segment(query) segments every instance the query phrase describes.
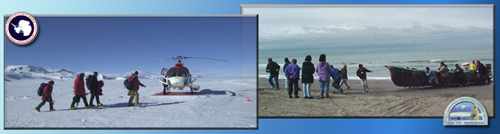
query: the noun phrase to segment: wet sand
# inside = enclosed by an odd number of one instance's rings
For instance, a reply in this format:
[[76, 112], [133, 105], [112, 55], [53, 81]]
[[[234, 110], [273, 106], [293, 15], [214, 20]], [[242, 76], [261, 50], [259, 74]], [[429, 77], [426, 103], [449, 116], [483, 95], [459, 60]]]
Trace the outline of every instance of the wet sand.
[[[427, 87], [419, 88], [412, 88], [398, 87], [393, 84], [391, 80], [372, 80], [368, 79], [368, 84], [370, 88], [369, 92], [365, 92], [359, 80], [349, 80], [348, 83], [351, 87], [351, 90], [347, 90], [343, 85], [344, 93], [342, 94], [330, 86], [330, 98], [321, 99], [319, 92], [319, 81], [315, 80], [311, 87], [311, 94], [315, 99], [304, 99], [302, 91], [299, 91], [300, 98], [288, 98], [288, 92], [284, 87], [284, 80], [280, 80], [280, 90], [270, 90], [270, 86], [267, 79], [259, 78], [258, 85], [258, 107], [259, 117], [268, 117], [272, 118], [281, 117], [326, 117], [333, 118], [356, 117], [383, 117], [388, 118], [392, 117], [405, 118], [411, 117], [420, 118], [442, 118], [447, 106], [454, 100], [460, 97], [472, 97], [480, 101], [486, 109], [489, 117], [494, 116], [494, 88], [493, 83], [489, 85], [473, 85], [462, 87], [436, 88]], [[299, 80], [299, 87], [302, 88], [302, 84]]]

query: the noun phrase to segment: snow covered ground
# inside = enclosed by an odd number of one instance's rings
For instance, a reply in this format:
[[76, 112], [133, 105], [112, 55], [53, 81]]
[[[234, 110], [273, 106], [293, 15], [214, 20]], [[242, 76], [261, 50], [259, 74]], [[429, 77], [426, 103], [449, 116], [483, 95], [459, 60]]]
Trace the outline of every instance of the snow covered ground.
[[[141, 79], [140, 81], [148, 87], [139, 89], [141, 107], [128, 106], [129, 97], [126, 90], [123, 85], [123, 80], [104, 80], [103, 95], [99, 99], [104, 106], [85, 109], [82, 100], [76, 110], [69, 110], [72, 103], [74, 79], [64, 79], [64, 83], [56, 79], [52, 95], [55, 102], [54, 107], [57, 111], [49, 111], [49, 104], [47, 103], [41, 107], [41, 112], [37, 112], [34, 108], [41, 102], [41, 98], [35, 93], [40, 83], [49, 81], [47, 79], [37, 78], [15, 80], [13, 79], [4, 81], [5, 86], [4, 93], [4, 128], [123, 128], [257, 128], [257, 107], [256, 78], [200, 78], [194, 83], [201, 86], [199, 91], [208, 95], [182, 96], [152, 96], [153, 94], [161, 92], [162, 86], [156, 79]], [[173, 92], [190, 92], [189, 88], [182, 90], [170, 90]], [[90, 95], [87, 95], [87, 101], [90, 101]]]

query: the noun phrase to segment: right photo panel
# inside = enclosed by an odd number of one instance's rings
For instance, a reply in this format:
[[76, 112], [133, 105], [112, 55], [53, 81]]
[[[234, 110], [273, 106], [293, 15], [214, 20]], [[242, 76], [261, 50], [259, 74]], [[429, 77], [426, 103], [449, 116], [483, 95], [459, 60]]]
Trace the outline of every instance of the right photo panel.
[[[242, 5], [241, 14], [259, 14], [258, 51], [258, 116], [265, 118], [354, 118], [360, 117], [375, 118], [443, 118], [443, 114], [451, 102], [458, 98], [469, 97], [477, 99], [484, 107], [485, 111], [475, 111], [481, 113], [486, 112], [489, 117], [494, 117], [494, 85], [493, 81], [494, 55], [494, 5]], [[472, 120], [471, 111], [474, 111], [474, 105], [457, 105], [450, 113], [450, 119]]]

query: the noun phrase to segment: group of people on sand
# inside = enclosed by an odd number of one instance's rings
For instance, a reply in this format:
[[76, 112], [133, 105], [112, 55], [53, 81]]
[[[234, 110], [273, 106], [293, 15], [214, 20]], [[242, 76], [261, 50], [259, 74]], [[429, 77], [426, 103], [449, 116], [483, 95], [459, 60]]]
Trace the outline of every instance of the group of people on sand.
[[[90, 90], [91, 97], [90, 98], [90, 104], [87, 103], [86, 95], [89, 94], [85, 92], [84, 79], [85, 73], [79, 73], [76, 77], [74, 84], [74, 95], [71, 105], [70, 110], [76, 110], [75, 104], [78, 104], [82, 98], [86, 109], [96, 106], [93, 103], [94, 97], [98, 106], [103, 106], [98, 97], [102, 95], [102, 87], [104, 86], [104, 82], [101, 80], [97, 80], [98, 73], [94, 71], [93, 75], [89, 75], [85, 78], [87, 89]], [[55, 83], [52, 80], [47, 83], [43, 83], [43, 87], [38, 87], [43, 89], [42, 98], [42, 102], [35, 108], [39, 113], [41, 107], [47, 102], [49, 102], [50, 111], [56, 111], [53, 107], [54, 103], [52, 96], [53, 87]], [[136, 90], [139, 90], [139, 85], [145, 87], [138, 79], [138, 72], [136, 71], [128, 78], [128, 82], [134, 82], [134, 89], [129, 92], [130, 99], [129, 100], [129, 106], [133, 106], [132, 102], [135, 96], [135, 105], [140, 107], [139, 100], [139, 95]]]
[[[314, 99], [311, 95], [311, 86], [314, 81], [313, 73], [317, 73], [319, 82], [320, 90], [320, 94], [321, 98], [330, 98], [329, 93], [329, 85], [332, 77], [333, 81], [332, 86], [339, 91], [340, 94], [344, 92], [341, 87], [344, 83], [349, 90], [351, 88], [347, 83], [348, 78], [347, 75], [347, 65], [344, 65], [342, 69], [340, 70], [329, 64], [326, 60], [326, 55], [322, 53], [319, 57], [319, 62], [314, 66], [311, 55], [307, 55], [303, 63], [302, 64], [302, 68], [297, 64], [297, 59], [292, 59], [291, 61], [287, 58], [284, 59], [285, 63], [283, 69], [285, 76], [285, 87], [288, 91], [289, 98], [301, 98], [298, 96], [299, 86], [298, 82], [300, 79], [303, 87], [303, 95], [304, 99]], [[272, 58], [268, 58], [268, 63], [266, 67], [266, 72], [270, 74], [268, 80], [268, 81], [271, 86], [271, 90], [279, 90], [279, 82], [278, 78], [281, 67], [277, 63], [272, 60]], [[360, 79], [366, 93], [369, 89], [366, 74], [368, 72], [373, 72], [365, 68], [364, 68], [362, 64], [358, 64], [358, 69], [356, 73]], [[300, 75], [301, 69], [302, 73]]]
[[[459, 82], [460, 86], [465, 86], [469, 85], [469, 82], [465, 79], [465, 75], [464, 71], [467, 70], [473, 70], [476, 75], [478, 84], [486, 84], [487, 67], [479, 61], [475, 61], [473, 60], [469, 68], [465, 68], [463, 69], [457, 64], [455, 64], [455, 69], [451, 70], [446, 65], [442, 60], [437, 70], [435, 71], [430, 69], [430, 67], [426, 67], [425, 69], [425, 73], [429, 78], [429, 82], [432, 86], [449, 87], [450, 83], [447, 79], [448, 79], [450, 71], [454, 74], [455, 78], [455, 80]], [[439, 81], [438, 79], [438, 74], [440, 77]]]

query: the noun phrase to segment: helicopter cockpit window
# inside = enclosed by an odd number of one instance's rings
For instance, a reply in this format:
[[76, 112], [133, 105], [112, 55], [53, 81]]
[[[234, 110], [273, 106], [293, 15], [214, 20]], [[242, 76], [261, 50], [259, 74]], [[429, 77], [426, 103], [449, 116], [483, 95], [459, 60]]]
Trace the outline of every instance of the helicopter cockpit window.
[[168, 73], [168, 77], [178, 76], [185, 77], [189, 76], [189, 73], [187, 69], [181, 68], [171, 68]]
[[185, 77], [189, 76], [188, 75], [188, 73], [187, 69], [182, 69], [182, 68], [178, 70], [178, 76]]
[[177, 74], [177, 69], [173, 68], [169, 70], [168, 77], [177, 76], [177, 75], [176, 72]]

